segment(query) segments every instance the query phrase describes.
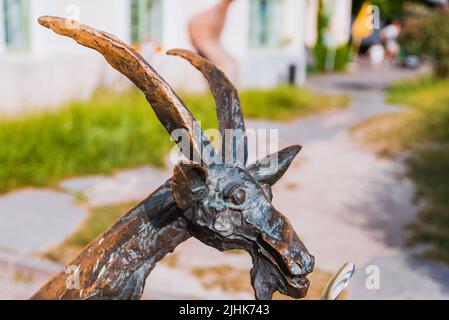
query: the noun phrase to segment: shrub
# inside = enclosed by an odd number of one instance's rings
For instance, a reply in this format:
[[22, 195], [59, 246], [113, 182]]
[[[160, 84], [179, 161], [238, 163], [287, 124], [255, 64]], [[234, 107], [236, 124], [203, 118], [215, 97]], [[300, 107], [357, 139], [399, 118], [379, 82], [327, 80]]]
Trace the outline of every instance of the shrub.
[[406, 52], [410, 54], [415, 54], [424, 57], [434, 63], [434, 72], [437, 77], [449, 77], [449, 8], [430, 9], [423, 6], [414, 5], [407, 7], [407, 16], [404, 20], [403, 30], [400, 39], [402, 45]]

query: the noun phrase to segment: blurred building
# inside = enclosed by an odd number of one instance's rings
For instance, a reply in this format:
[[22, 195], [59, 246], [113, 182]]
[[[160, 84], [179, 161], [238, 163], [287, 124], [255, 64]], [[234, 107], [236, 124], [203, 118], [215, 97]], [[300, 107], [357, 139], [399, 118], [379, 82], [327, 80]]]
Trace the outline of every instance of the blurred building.
[[[216, 4], [219, 0], [13, 0], [0, 0], [0, 110], [12, 111], [42, 107], [56, 107], [68, 99], [88, 97], [97, 87], [120, 87], [128, 82], [106, 64], [98, 54], [75, 44], [72, 40], [58, 36], [37, 24], [37, 18], [42, 15], [54, 15], [77, 19], [84, 23], [112, 33], [139, 48], [143, 54], [155, 67], [177, 90], [194, 91], [204, 90], [206, 86], [199, 74], [185, 62], [175, 57], [169, 57], [160, 53], [173, 47], [192, 48], [187, 27], [192, 16]], [[223, 47], [233, 56], [237, 64], [237, 82], [240, 87], [270, 87], [290, 80], [300, 84], [304, 81], [306, 64], [305, 49], [305, 31], [306, 0], [234, 0], [228, 14], [222, 38]]]

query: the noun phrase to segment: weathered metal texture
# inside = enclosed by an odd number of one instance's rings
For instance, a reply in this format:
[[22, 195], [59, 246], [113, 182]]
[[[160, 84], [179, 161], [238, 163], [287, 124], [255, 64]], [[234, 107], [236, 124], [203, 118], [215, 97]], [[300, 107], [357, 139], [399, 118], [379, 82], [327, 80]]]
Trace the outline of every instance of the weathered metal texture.
[[[243, 150], [247, 151], [247, 139], [244, 134], [246, 130], [245, 125], [244, 117], [242, 112], [240, 99], [237, 90], [224, 73], [213, 64], [207, 60], [188, 50], [182, 49], [172, 49], [167, 52], [168, 55], [177, 55], [187, 60], [196, 68], [201, 72], [208, 81], [216, 102], [216, 110], [219, 123], [219, 129], [220, 133], [223, 138], [222, 145], [222, 160], [225, 161], [225, 155], [234, 154], [234, 148], [238, 150], [241, 143]], [[236, 132], [238, 135], [236, 144], [232, 143], [233, 135], [226, 134], [226, 130], [232, 129], [235, 137]], [[246, 165], [247, 157], [247, 153], [243, 153], [243, 159], [234, 159], [242, 165]]]
[[[275, 290], [298, 299], [305, 296], [309, 286], [306, 276], [313, 271], [314, 257], [310, 255], [286, 217], [273, 208], [271, 187], [282, 177], [302, 147], [292, 146], [246, 167], [247, 144], [244, 136], [239, 142], [245, 149], [245, 159], [233, 158], [231, 163], [218, 161], [182, 162], [175, 166], [173, 177], [148, 198], [124, 216], [104, 234], [90, 244], [71, 265], [80, 267], [80, 287], [67, 289], [67, 275], [63, 272], [57, 275], [31, 298], [36, 299], [137, 299], [141, 297], [145, 280], [158, 261], [179, 244], [192, 236], [219, 250], [244, 249], [252, 256], [253, 266], [251, 277], [257, 299], [270, 299]], [[158, 117], [169, 133], [178, 128], [188, 129], [190, 140], [198, 154], [204, 154], [203, 147], [210, 145], [200, 127], [186, 107], [164, 80], [135, 52], [122, 42], [112, 36], [86, 26], [55, 17], [41, 17], [38, 22], [60, 34], [74, 38], [77, 42], [100, 52], [112, 66], [129, 78], [143, 91]], [[191, 52], [177, 49], [169, 52], [187, 59], [205, 75], [215, 96], [221, 132], [231, 129], [246, 131], [237, 91], [224, 74], [209, 62]], [[270, 167], [266, 164], [275, 159], [279, 166]], [[222, 152], [235, 152], [235, 146], [230, 149], [223, 148]], [[218, 153], [213, 152], [212, 157], [216, 160]], [[198, 143], [197, 136], [202, 137]]]
[[[62, 271], [51, 280], [34, 295], [31, 299], [139, 299], [142, 293], [146, 278], [159, 260], [172, 251], [181, 243], [191, 237], [187, 227], [187, 222], [182, 216], [173, 199], [172, 182], [170, 179], [155, 192], [125, 215], [106, 232], [90, 243], [76, 259], [68, 265], [80, 269], [75, 274], [72, 267], [70, 274]], [[79, 288], [67, 286], [69, 275], [73, 280], [79, 276]]]
[[[202, 150], [210, 144], [208, 140], [204, 135], [199, 125], [185, 105], [172, 89], [166, 82], [145, 60], [140, 54], [117, 38], [110, 34], [73, 21], [62, 18], [45, 16], [38, 19], [40, 24], [54, 31], [55, 33], [72, 38], [80, 44], [87, 47], [95, 50], [102, 54], [111, 66], [131, 80], [145, 95], [160, 121], [170, 134], [177, 129], [187, 129], [190, 134], [189, 139], [189, 143], [193, 148], [193, 154], [196, 159], [203, 159]], [[192, 158], [191, 153], [184, 153], [188, 160]]]

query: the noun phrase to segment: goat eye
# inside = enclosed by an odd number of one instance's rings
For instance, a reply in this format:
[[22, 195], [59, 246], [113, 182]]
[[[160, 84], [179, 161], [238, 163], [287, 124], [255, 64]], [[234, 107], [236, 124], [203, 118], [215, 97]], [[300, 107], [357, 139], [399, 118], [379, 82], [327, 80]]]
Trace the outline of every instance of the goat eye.
[[230, 196], [230, 200], [236, 205], [242, 205], [246, 200], [246, 192], [243, 188], [239, 187], [232, 189]]

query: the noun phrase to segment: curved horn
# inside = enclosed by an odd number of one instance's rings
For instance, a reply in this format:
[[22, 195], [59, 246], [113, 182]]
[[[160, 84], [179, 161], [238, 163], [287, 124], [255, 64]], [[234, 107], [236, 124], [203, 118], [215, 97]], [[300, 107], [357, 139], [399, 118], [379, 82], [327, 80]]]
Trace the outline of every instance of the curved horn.
[[[174, 55], [179, 56], [187, 60], [197, 69], [202, 73], [207, 80], [216, 102], [216, 111], [219, 122], [219, 126], [220, 134], [228, 139], [223, 138], [223, 145], [222, 152], [223, 160], [226, 160], [226, 155], [233, 155], [233, 162], [239, 162], [246, 166], [248, 150], [244, 118], [237, 89], [220, 69], [212, 63], [195, 53], [191, 51], [183, 49], [172, 49], [167, 52], [168, 55]], [[232, 142], [232, 136], [226, 134], [226, 129], [232, 129], [237, 137], [237, 142], [235, 146]], [[235, 153], [240, 147], [243, 142], [243, 152], [244, 159], [239, 160]]]
[[[141, 55], [119, 39], [112, 35], [95, 29], [72, 20], [56, 17], [44, 16], [39, 18], [39, 23], [58, 34], [72, 38], [81, 45], [95, 50], [102, 54], [110, 65], [129, 79], [143, 92], [156, 114], [159, 120], [171, 135], [175, 129], [186, 129], [188, 137], [188, 145], [178, 139], [177, 143], [187, 158], [192, 160], [192, 155], [196, 162], [200, 159], [209, 161], [216, 156], [214, 151], [210, 151], [211, 145], [205, 136], [201, 128], [191, 113], [169, 85], [145, 60]], [[190, 151], [191, 146], [193, 147], [193, 155]], [[207, 154], [207, 158], [202, 156]]]

